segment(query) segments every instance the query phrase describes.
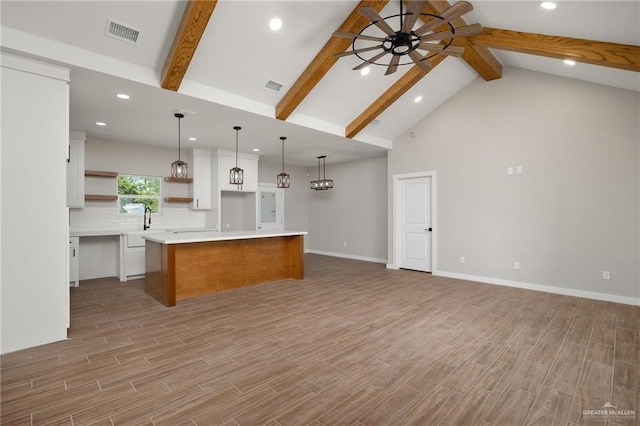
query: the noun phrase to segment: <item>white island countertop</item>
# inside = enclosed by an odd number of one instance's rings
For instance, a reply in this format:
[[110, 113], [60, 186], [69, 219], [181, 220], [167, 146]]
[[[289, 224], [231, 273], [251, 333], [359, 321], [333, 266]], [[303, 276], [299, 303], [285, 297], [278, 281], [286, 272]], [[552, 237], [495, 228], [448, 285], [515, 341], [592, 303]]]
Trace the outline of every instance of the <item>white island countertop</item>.
[[286, 230], [282, 231], [256, 230], [251, 231], [228, 231], [224, 232], [216, 231], [193, 231], [173, 232], [157, 233], [146, 235], [142, 237], [147, 240], [163, 244], [177, 244], [203, 242], [223, 241], [234, 240], [263, 238], [293, 236], [306, 235], [307, 231], [290, 231]]

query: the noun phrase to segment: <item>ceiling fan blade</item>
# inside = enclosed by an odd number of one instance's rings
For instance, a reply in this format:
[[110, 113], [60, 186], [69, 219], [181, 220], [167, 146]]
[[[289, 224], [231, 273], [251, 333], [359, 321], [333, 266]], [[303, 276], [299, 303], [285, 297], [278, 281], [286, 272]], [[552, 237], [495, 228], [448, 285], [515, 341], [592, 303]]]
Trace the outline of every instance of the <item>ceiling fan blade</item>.
[[457, 56], [455, 57], [461, 56], [464, 51], [464, 48], [460, 46], [450, 46], [446, 47], [439, 44], [424, 43], [417, 46], [416, 50], [417, 49], [440, 53], [451, 56]]
[[389, 75], [395, 72], [396, 72], [400, 58], [401, 57], [397, 55], [393, 55], [388, 67], [385, 73], [385, 75]]
[[410, 57], [418, 67], [424, 70], [426, 70], [432, 68], [432, 66], [430, 62], [423, 56], [419, 53], [414, 50], [408, 53]]
[[333, 55], [333, 56], [338, 58], [355, 54], [364, 52], [378, 49], [382, 48], [382, 45], [376, 45], [378, 46], [374, 46], [347, 51], [342, 53], [337, 53]]
[[420, 37], [420, 42], [433, 41], [437, 41], [450, 38], [454, 38], [463, 37], [480, 34], [482, 31], [482, 26], [476, 23], [476, 24], [467, 25], [457, 28], [455, 28], [455, 32], [450, 30], [428, 34]]
[[403, 22], [401, 32], [406, 33], [410, 33], [427, 1], [425, 0], [409, 0], [406, 11], [406, 16], [403, 17]]
[[430, 20], [420, 27], [415, 32], [419, 37], [433, 30], [439, 26], [448, 22], [464, 14], [473, 10], [473, 6], [469, 3], [465, 1], [459, 1], [439, 15], [443, 19], [434, 18]]
[[363, 62], [357, 66], [352, 69], [353, 70], [359, 70], [373, 63], [388, 53], [386, 51], [382, 51], [382, 52], [375, 56]]
[[374, 41], [383, 42], [385, 41], [385, 38], [381, 37], [377, 37], [361, 34], [351, 33], [347, 32], [335, 31], [333, 34], [333, 36], [344, 38], [349, 38], [354, 39], [356, 38], [362, 40]]
[[360, 13], [368, 19], [379, 28], [387, 35], [395, 35], [395, 32], [385, 21], [375, 10], [374, 8], [368, 6], [360, 9]]

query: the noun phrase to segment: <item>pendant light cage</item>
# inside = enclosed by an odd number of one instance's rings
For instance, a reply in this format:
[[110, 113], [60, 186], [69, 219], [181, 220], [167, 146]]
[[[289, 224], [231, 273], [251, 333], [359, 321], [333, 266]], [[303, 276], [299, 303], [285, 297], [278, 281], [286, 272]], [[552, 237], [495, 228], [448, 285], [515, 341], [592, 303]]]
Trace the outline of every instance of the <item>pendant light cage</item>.
[[286, 137], [280, 137], [280, 138], [282, 142], [282, 172], [277, 175], [277, 188], [285, 188], [285, 189], [290, 187], [290, 178], [289, 174], [285, 173], [284, 168], [284, 142], [286, 139]]
[[171, 165], [171, 177], [178, 179], [186, 179], [188, 176], [188, 167], [187, 163], [181, 160], [181, 119], [184, 118], [184, 114], [180, 113], [175, 113], [174, 115], [178, 120], [178, 160], [174, 161]]
[[[332, 189], [333, 187], [333, 179], [326, 179], [326, 166], [325, 164], [326, 156], [318, 156], [318, 179], [314, 181], [311, 181], [310, 185], [310, 189], [313, 190], [318, 191]], [[322, 178], [321, 175], [321, 167], [322, 169]]]
[[244, 171], [238, 165], [238, 133], [241, 128], [240, 126], [234, 126], [234, 130], [236, 131], [236, 166], [230, 170], [229, 179], [229, 184], [236, 185], [240, 188], [243, 183], [244, 177]]

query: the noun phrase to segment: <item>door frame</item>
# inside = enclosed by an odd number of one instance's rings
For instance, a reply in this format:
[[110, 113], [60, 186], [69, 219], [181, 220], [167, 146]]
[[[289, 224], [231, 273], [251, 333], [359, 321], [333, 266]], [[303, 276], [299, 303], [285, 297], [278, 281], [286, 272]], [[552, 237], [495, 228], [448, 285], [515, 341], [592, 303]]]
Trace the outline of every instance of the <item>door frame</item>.
[[[256, 230], [261, 229], [260, 226], [261, 223], [260, 218], [260, 194], [263, 189], [273, 190], [276, 195], [276, 211], [280, 213], [280, 218], [282, 222], [281, 229], [284, 230], [285, 226], [285, 201], [284, 199], [285, 195], [285, 191], [281, 188], [277, 188], [277, 185], [272, 183], [260, 183], [259, 181], [257, 190], [255, 194], [256, 222]], [[276, 221], [278, 217], [278, 213], [276, 219]]]
[[401, 188], [402, 183], [414, 179], [430, 177], [431, 194], [431, 225], [433, 229], [431, 235], [431, 273], [436, 276], [437, 270], [437, 238], [438, 234], [437, 215], [437, 171], [425, 171], [421, 172], [398, 174], [392, 175], [392, 233], [391, 237], [392, 247], [392, 261], [388, 268], [393, 269], [399, 269], [398, 262], [401, 244], [400, 240], [402, 236], [400, 230], [401, 227], [399, 213], [401, 202], [402, 193]]

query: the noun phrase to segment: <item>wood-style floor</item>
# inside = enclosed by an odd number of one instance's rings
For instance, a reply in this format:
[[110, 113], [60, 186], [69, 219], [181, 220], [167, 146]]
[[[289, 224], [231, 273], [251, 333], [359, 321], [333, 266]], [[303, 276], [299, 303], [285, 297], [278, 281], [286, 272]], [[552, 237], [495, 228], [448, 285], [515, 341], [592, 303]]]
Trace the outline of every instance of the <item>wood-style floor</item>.
[[[286, 280], [179, 302], [176, 307], [167, 308], [145, 294], [142, 281], [123, 283], [110, 279], [84, 281], [72, 291], [72, 324], [68, 340], [2, 356], [1, 425], [264, 425], [491, 425], [640, 424], [640, 308], [624, 305], [435, 277], [425, 273], [387, 270], [384, 265], [306, 254], [304, 281]], [[583, 416], [583, 410], [599, 410], [607, 403], [636, 414], [612, 418]]]

